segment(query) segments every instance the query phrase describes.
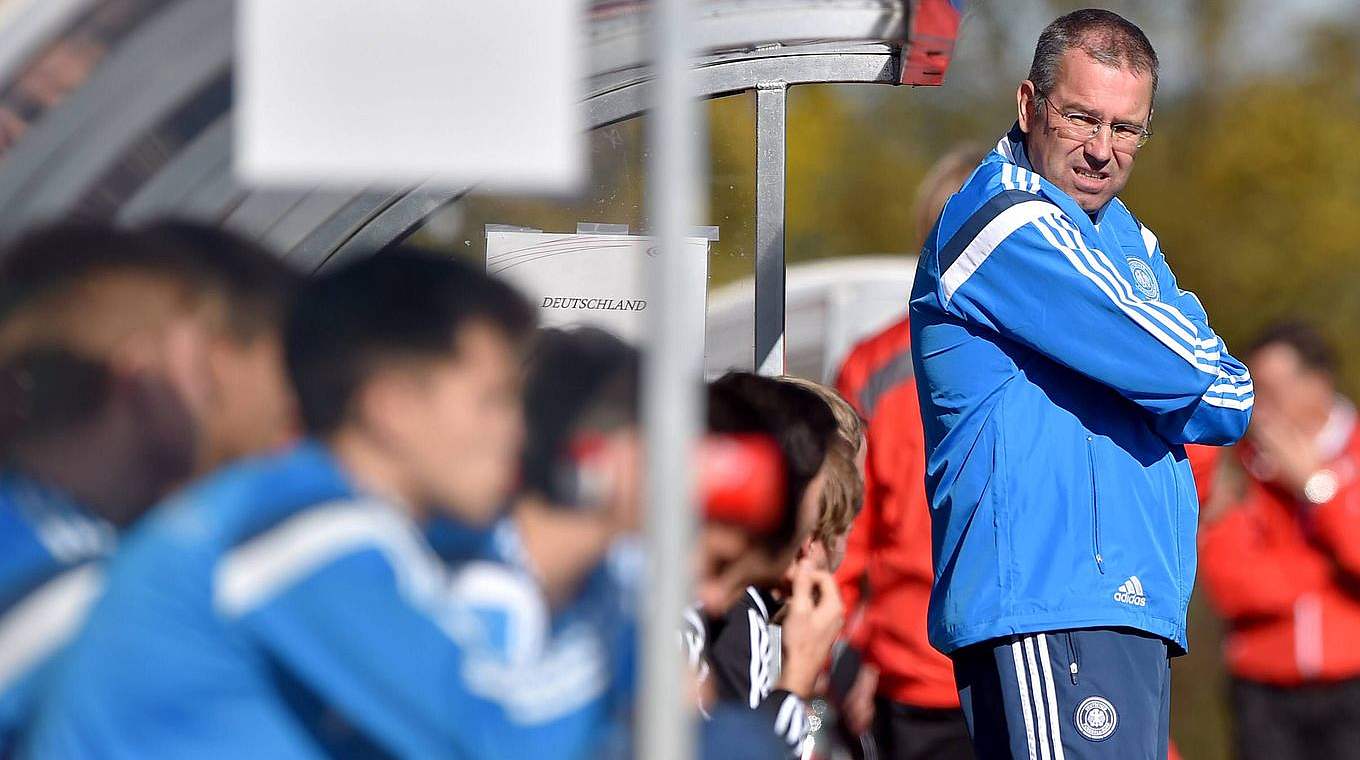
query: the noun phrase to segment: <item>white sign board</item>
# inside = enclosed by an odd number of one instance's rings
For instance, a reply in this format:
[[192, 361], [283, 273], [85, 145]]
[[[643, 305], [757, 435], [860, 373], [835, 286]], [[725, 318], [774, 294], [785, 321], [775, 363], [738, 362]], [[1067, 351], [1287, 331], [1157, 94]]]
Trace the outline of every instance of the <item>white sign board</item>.
[[581, 0], [380, 0], [238, 0], [235, 169], [244, 180], [255, 184], [365, 186], [406, 186], [422, 182], [460, 187], [472, 182], [496, 190], [568, 192], [585, 178], [586, 151], [581, 96], [584, 84], [584, 10]]
[[[490, 231], [487, 235], [487, 270], [517, 286], [539, 308], [541, 325], [547, 327], [593, 326], [602, 328], [636, 345], [645, 338], [648, 309], [648, 281], [657, 267], [659, 252], [652, 237], [604, 234], [565, 234], [511, 231]], [[682, 308], [670, 317], [688, 321], [701, 335], [705, 319], [708, 239], [688, 238], [681, 254], [689, 264], [681, 281], [667, 284], [678, 291]]]

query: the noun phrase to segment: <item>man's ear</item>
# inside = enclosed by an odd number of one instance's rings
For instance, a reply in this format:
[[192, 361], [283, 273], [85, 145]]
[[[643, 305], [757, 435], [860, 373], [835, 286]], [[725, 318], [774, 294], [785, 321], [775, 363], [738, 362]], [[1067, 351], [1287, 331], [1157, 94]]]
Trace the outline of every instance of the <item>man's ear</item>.
[[1017, 89], [1017, 118], [1021, 131], [1027, 134], [1031, 131], [1031, 123], [1035, 117], [1035, 110], [1038, 102], [1037, 89], [1032, 81], [1024, 80]]
[[378, 444], [388, 446], [401, 446], [414, 429], [426, 427], [429, 405], [429, 375], [423, 366], [381, 368], [366, 379], [353, 399], [350, 414], [355, 423]]
[[394, 426], [403, 426], [410, 413], [412, 386], [409, 380], [403, 373], [392, 371], [378, 371], [364, 381], [351, 402], [350, 414], [360, 430], [386, 444], [392, 436]]

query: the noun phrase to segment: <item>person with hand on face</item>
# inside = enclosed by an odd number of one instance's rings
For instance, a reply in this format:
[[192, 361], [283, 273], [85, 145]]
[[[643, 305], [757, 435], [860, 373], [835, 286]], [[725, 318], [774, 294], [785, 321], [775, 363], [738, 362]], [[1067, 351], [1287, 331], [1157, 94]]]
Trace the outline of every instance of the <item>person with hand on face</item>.
[[1159, 65], [1152, 46], [1138, 26], [1111, 12], [1086, 8], [1053, 20], [1039, 37], [1029, 76], [1016, 90], [1018, 122], [945, 206], [922, 251], [910, 303], [911, 344], [926, 441], [926, 488], [931, 507], [935, 579], [928, 615], [929, 641], [952, 659], [965, 720], [978, 757], [1165, 757], [1170, 715], [1170, 658], [1186, 651], [1186, 614], [1194, 579], [1197, 500], [1185, 444], [1232, 444], [1245, 432], [1253, 404], [1252, 377], [1213, 330], [1197, 297], [1179, 287], [1156, 238], [1118, 199], [1149, 136]]
[[[777, 520], [759, 530], [744, 522], [705, 516], [695, 548], [696, 603], [694, 610], [710, 617], [721, 617], [745, 595], [747, 586], [778, 584], [795, 558], [799, 548], [814, 528], [823, 481], [818, 479], [826, 454], [826, 442], [835, 430], [835, 420], [812, 394], [752, 373], [732, 372], [707, 385], [707, 432], [713, 436], [753, 436], [774, 442], [778, 452], [781, 505], [777, 511]], [[789, 408], [801, 410], [790, 415]]]
[[507, 564], [472, 560], [451, 566], [439, 560], [423, 529], [436, 516], [481, 526], [498, 518], [511, 489], [522, 443], [521, 349], [533, 325], [533, 310], [512, 288], [461, 262], [398, 247], [321, 276], [306, 285], [289, 314], [285, 345], [288, 370], [309, 439], [289, 451], [226, 468], [158, 507], [111, 560], [105, 592], [72, 647], [24, 751], [31, 757], [312, 757], [321, 754], [496, 758], [591, 757], [606, 723], [610, 678], [606, 645], [592, 626], [550, 624], [550, 611], [532, 576]]
[[[830, 572], [828, 553], [815, 531], [824, 509], [832, 458], [839, 457], [844, 466], [834, 476], [855, 478], [850, 449], [840, 442], [836, 420], [826, 402], [813, 391], [787, 381], [736, 372], [713, 383], [713, 396], [730, 392], [748, 404], [755, 416], [770, 423], [789, 463], [789, 487], [800, 525], [783, 565], [774, 577], [749, 577], [739, 597], [724, 606], [704, 605], [701, 622], [691, 619], [689, 635], [701, 642], [700, 651], [718, 702], [759, 711], [790, 752], [797, 752], [807, 737], [806, 703], [811, 699], [843, 622], [843, 611]], [[789, 646], [778, 647], [771, 628], [779, 619]], [[724, 429], [720, 432], [749, 432]]]
[[1236, 753], [1241, 760], [1360, 756], [1360, 651], [1354, 643], [1360, 632], [1360, 600], [1354, 592], [1360, 580], [1360, 432], [1353, 403], [1338, 393], [1335, 382], [1336, 359], [1333, 349], [1315, 329], [1300, 323], [1281, 323], [1266, 329], [1246, 356], [1256, 382], [1256, 410], [1245, 442], [1220, 454], [1219, 473], [1207, 497], [1200, 534], [1201, 569], [1211, 604], [1227, 624], [1224, 650], [1230, 675]]
[[[20, 239], [0, 259], [0, 569], [0, 749], [4, 756], [33, 713], [62, 646], [80, 623], [100, 584], [102, 559], [113, 549], [116, 537], [160, 497], [193, 474], [276, 440], [292, 428], [291, 393], [280, 387], [281, 363], [276, 350], [268, 360], [236, 360], [260, 342], [277, 342], [281, 319], [298, 277], [273, 256], [227, 234], [186, 225], [159, 225], [128, 232], [97, 225], [45, 227]], [[256, 436], [234, 435], [210, 422], [233, 415]]]

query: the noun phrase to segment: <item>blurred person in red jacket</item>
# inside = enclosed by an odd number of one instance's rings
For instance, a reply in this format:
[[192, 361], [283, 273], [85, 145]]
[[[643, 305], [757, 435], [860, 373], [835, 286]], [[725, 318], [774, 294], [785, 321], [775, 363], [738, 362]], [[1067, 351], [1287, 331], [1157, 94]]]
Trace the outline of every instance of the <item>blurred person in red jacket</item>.
[[[927, 639], [926, 614], [933, 576], [930, 516], [924, 488], [924, 439], [910, 351], [908, 322], [905, 318], [857, 345], [843, 364], [835, 387], [868, 422], [864, 506], [850, 533], [845, 559], [837, 574], [848, 617], [863, 606], [851, 627], [850, 644], [863, 654], [866, 662], [845, 700], [845, 717], [852, 731], [872, 730], [881, 757], [897, 760], [948, 760], [974, 757], [959, 703], [951, 661], [932, 648]], [[986, 151], [982, 146], [962, 145], [941, 158], [918, 186], [913, 214], [922, 240], [948, 198], [962, 185]]]
[[1243, 760], [1360, 757], [1360, 440], [1353, 403], [1336, 393], [1334, 351], [1314, 329], [1292, 322], [1267, 329], [1246, 360], [1256, 382], [1256, 410], [1246, 442], [1219, 457], [1212, 487], [1201, 492], [1205, 499], [1200, 534], [1200, 568], [1211, 602], [1226, 623], [1225, 656], [1231, 677], [1237, 756]]

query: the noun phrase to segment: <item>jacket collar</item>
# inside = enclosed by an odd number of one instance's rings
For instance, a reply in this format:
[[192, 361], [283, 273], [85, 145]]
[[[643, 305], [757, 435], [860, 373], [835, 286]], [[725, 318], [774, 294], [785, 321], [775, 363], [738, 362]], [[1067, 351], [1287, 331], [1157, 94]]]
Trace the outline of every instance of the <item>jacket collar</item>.
[[[1035, 171], [1028, 158], [1024, 142], [1025, 135], [1021, 130], [1017, 120], [1012, 127], [998, 142], [994, 150], [999, 155], [1006, 161], [1030, 171]], [[1106, 213], [1114, 203], [1114, 198], [1093, 215], [1082, 211], [1098, 228]], [[1064, 198], [1072, 199], [1067, 194], [1063, 193]]]
[[105, 556], [112, 552], [116, 539], [116, 532], [112, 525], [90, 512], [60, 490], [13, 470], [0, 471], [0, 511], [7, 511], [30, 528], [38, 540], [50, 554], [62, 563], [75, 563], [89, 558]]
[[1012, 127], [997, 143], [995, 152], [1002, 156], [1006, 161], [1031, 171], [1033, 170], [1026, 153], [1024, 142], [1024, 134], [1021, 130], [1017, 121]]

